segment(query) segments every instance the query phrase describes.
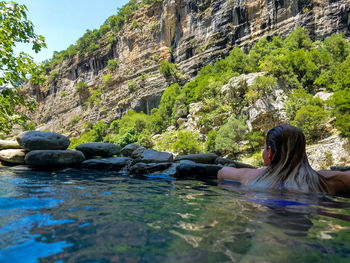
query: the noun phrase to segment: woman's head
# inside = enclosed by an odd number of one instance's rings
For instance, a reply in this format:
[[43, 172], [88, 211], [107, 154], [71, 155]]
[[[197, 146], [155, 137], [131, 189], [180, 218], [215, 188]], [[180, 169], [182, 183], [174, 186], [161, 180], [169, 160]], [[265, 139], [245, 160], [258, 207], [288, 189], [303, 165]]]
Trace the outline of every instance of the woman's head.
[[291, 162], [294, 164], [301, 161], [306, 158], [305, 147], [305, 138], [302, 132], [299, 128], [289, 125], [281, 125], [272, 129], [267, 133], [264, 152], [263, 156], [265, 165], [277, 165], [286, 162]]
[[253, 185], [276, 188], [285, 188], [306, 191], [326, 191], [326, 186], [323, 179], [310, 166], [307, 159], [305, 148], [305, 138], [302, 132], [299, 128], [289, 125], [280, 125], [270, 130], [267, 135], [263, 157], [265, 164], [267, 168], [257, 179], [252, 182]]

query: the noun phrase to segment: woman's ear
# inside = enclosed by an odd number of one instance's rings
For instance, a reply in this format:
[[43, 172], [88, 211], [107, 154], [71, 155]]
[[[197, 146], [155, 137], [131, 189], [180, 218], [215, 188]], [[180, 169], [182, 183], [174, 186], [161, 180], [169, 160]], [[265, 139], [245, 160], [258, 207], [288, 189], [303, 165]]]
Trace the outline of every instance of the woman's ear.
[[274, 155], [274, 154], [271, 147], [269, 146], [268, 145], [267, 150], [268, 155], [267, 155], [269, 160], [271, 161], [273, 159]]

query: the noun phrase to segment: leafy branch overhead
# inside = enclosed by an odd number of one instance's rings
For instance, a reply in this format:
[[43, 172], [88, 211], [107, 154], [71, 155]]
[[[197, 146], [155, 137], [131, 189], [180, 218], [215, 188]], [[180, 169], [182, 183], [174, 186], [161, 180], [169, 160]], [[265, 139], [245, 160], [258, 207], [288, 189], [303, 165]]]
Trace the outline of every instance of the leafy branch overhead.
[[29, 100], [19, 93], [19, 86], [30, 78], [33, 84], [37, 84], [42, 81], [40, 67], [33, 62], [33, 58], [27, 54], [22, 52], [16, 57], [14, 49], [18, 42], [31, 44], [34, 51], [39, 52], [41, 48], [46, 47], [43, 36], [35, 34], [32, 22], [27, 19], [27, 10], [26, 6], [13, 2], [0, 1], [0, 86], [1, 90], [0, 95], [0, 131], [8, 133], [13, 125], [17, 123], [22, 123], [27, 120], [26, 116], [15, 111], [16, 105], [21, 105], [33, 110], [34, 103]]

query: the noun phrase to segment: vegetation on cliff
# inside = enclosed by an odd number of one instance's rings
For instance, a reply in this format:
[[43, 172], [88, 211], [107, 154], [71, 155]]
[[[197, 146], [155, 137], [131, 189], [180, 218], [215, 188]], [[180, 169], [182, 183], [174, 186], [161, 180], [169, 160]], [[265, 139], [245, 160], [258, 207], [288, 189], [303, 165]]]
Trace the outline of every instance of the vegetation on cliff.
[[[244, 109], [253, 104], [260, 98], [271, 92], [278, 85], [283, 85], [288, 97], [286, 105], [287, 115], [291, 123], [301, 128], [304, 132], [308, 141], [312, 142], [321, 138], [335, 126], [345, 136], [350, 137], [350, 71], [350, 44], [339, 34], [335, 34], [323, 41], [312, 41], [305, 29], [299, 27], [283, 40], [278, 36], [260, 39], [247, 54], [237, 47], [233, 48], [227, 57], [203, 68], [194, 80], [181, 86], [176, 81], [176, 66], [168, 62], [163, 62], [160, 71], [173, 82], [164, 92], [159, 107], [152, 110], [150, 115], [130, 111], [120, 120], [116, 120], [109, 125], [98, 123], [94, 126], [90, 124], [80, 138], [73, 140], [73, 145], [87, 141], [102, 141], [113, 142], [123, 145], [133, 142], [137, 142], [147, 147], [154, 146], [162, 150], [172, 150], [179, 153], [194, 153], [200, 151], [215, 152], [230, 156], [235, 155], [243, 150], [253, 152], [260, 147], [263, 142], [263, 136], [262, 131], [248, 129]], [[188, 115], [191, 103], [201, 102], [201, 109], [195, 113], [198, 122], [202, 125], [204, 136], [198, 136], [193, 133], [186, 132], [177, 120]], [[265, 72], [265, 75], [257, 78], [254, 85], [248, 86], [243, 83], [230, 90], [228, 94], [224, 96], [221, 91], [222, 87], [234, 76], [252, 72]], [[324, 101], [314, 96], [319, 90], [333, 93], [330, 99]], [[167, 128], [171, 126], [178, 126], [178, 130]]]
[[41, 80], [41, 74], [40, 69], [33, 61], [32, 57], [22, 51], [19, 55], [15, 55], [14, 48], [18, 42], [28, 43], [32, 44], [32, 48], [37, 52], [46, 45], [42, 36], [35, 34], [32, 22], [27, 19], [27, 9], [25, 5], [21, 5], [14, 2], [9, 3], [4, 1], [0, 1], [0, 132], [6, 133], [10, 132], [14, 124], [23, 124], [28, 120], [27, 116], [23, 113], [18, 112], [18, 106], [23, 106], [31, 111], [36, 103], [22, 94], [19, 87], [23, 82], [27, 81], [29, 75], [33, 84], [38, 84]]

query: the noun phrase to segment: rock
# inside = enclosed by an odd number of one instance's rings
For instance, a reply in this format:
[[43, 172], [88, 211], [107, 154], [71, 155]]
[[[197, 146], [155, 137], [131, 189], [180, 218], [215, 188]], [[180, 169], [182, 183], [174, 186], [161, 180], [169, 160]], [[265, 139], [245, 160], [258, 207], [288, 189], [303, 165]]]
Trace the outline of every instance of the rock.
[[330, 93], [321, 91], [321, 92], [316, 93], [314, 96], [314, 98], [319, 98], [324, 101], [328, 100], [333, 94], [334, 93]]
[[141, 148], [138, 148], [134, 151], [132, 153], [130, 157], [135, 158], [133, 159], [137, 159], [141, 158], [142, 155], [145, 150], [145, 148], [143, 147], [139, 147]]
[[188, 160], [193, 161], [197, 163], [211, 164], [215, 164], [215, 160], [219, 157], [216, 154], [212, 153], [205, 153], [201, 154], [194, 154], [178, 156], [175, 159], [175, 161]]
[[137, 144], [132, 143], [127, 145], [123, 148], [121, 150], [122, 155], [127, 157], [131, 156], [134, 151], [140, 148], [144, 148], [143, 147]]
[[266, 75], [266, 72], [259, 72], [257, 73], [241, 74], [240, 76], [232, 77], [228, 82], [228, 84], [224, 85], [221, 89], [221, 94], [225, 95], [226, 96], [233, 92], [238, 91], [240, 86], [243, 84], [247, 87], [249, 87], [255, 84], [255, 79], [258, 77], [262, 77]]
[[82, 167], [90, 169], [103, 170], [109, 170], [118, 171], [124, 168], [129, 166], [132, 162], [132, 159], [127, 157], [110, 157], [112, 158], [94, 159], [90, 159], [83, 162], [82, 163]]
[[170, 166], [170, 167], [165, 170], [163, 170], [157, 173], [152, 173], [155, 174], [159, 174], [159, 173], [168, 175], [169, 176], [176, 177], [177, 173], [177, 166], [180, 164], [178, 163], [172, 163]]
[[254, 104], [247, 109], [248, 113], [249, 113], [249, 117], [247, 121], [248, 126], [252, 129], [258, 130], [262, 130], [270, 129], [277, 126], [288, 122], [288, 119], [286, 115], [285, 106], [285, 102], [287, 97], [283, 89], [274, 89], [272, 92], [263, 97], [258, 99]]
[[13, 164], [25, 164], [25, 157], [26, 151], [23, 149], [8, 149], [4, 150], [1, 150], [0, 153], [0, 160], [3, 162]]
[[133, 174], [148, 174], [152, 173], [156, 171], [162, 171], [168, 168], [171, 164], [172, 163], [144, 163], [140, 162], [133, 165], [130, 169], [130, 173]]
[[7, 149], [22, 149], [22, 148], [18, 143], [17, 141], [7, 140], [0, 140], [0, 150]]
[[177, 124], [179, 127], [187, 121], [187, 118], [178, 118], [176, 122], [177, 122]]
[[73, 150], [36, 150], [28, 152], [25, 157], [25, 163], [30, 165], [34, 167], [51, 168], [62, 168], [77, 165], [84, 161], [85, 157], [82, 152]]
[[333, 135], [317, 142], [316, 144], [310, 145], [307, 146], [306, 151], [309, 162], [312, 168], [316, 170], [324, 169], [328, 169], [332, 166], [350, 166], [350, 140], [347, 138], [343, 138], [339, 135]]
[[114, 155], [118, 155], [121, 151], [121, 147], [118, 145], [111, 143], [104, 143], [95, 142], [91, 143], [85, 143], [80, 145], [76, 147], [76, 150], [82, 151], [86, 158], [94, 156], [110, 157]]
[[28, 131], [21, 133], [17, 138], [17, 140], [20, 146], [29, 151], [38, 150], [66, 150], [70, 144], [70, 140], [66, 137], [60, 134], [53, 132], [30, 131]]
[[169, 162], [173, 162], [173, 154], [165, 152], [161, 152], [154, 150], [149, 149], [145, 149], [139, 159], [140, 162], [149, 163], [154, 163]]
[[331, 170], [336, 171], [349, 171], [350, 170], [350, 166], [333, 166], [332, 165]]
[[176, 177], [183, 178], [193, 178], [200, 179], [217, 178], [217, 173], [222, 167], [218, 165], [206, 164], [202, 164], [196, 163], [192, 161], [186, 160], [182, 160], [178, 166], [176, 168], [177, 172], [176, 173]]
[[249, 164], [247, 164], [240, 162], [225, 158], [218, 157], [215, 161], [216, 164], [225, 166], [229, 166], [237, 168], [257, 168]]

